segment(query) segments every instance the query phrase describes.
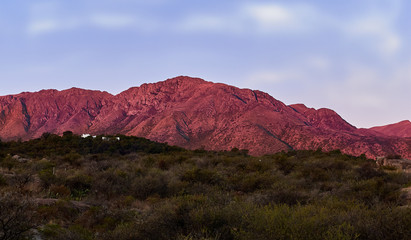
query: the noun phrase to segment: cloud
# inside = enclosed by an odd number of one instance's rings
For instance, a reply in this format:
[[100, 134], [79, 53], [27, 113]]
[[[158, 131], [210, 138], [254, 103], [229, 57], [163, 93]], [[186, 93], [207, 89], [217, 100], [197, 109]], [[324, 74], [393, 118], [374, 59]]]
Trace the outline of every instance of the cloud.
[[37, 35], [49, 32], [51, 32], [55, 31], [60, 28], [59, 24], [55, 21], [50, 19], [45, 19], [43, 20], [37, 20], [29, 23], [27, 30], [30, 35]]
[[[225, 31], [230, 27], [229, 24], [228, 23], [229, 19], [217, 15], [197, 14], [195, 15], [190, 15], [186, 17], [183, 21], [178, 24], [175, 28], [181, 31], [187, 32], [204, 31], [209, 31], [216, 32]], [[233, 24], [231, 27], [233, 30]]]
[[28, 23], [27, 30], [28, 35], [33, 36], [38, 36], [46, 34], [48, 34], [56, 32], [67, 31], [77, 29], [81, 27], [86, 26], [87, 23], [83, 19], [74, 17], [69, 17], [71, 18], [45, 18], [33, 19]]
[[248, 83], [257, 83], [258, 85], [263, 84], [275, 84], [297, 79], [302, 76], [300, 76], [300, 74], [294, 71], [280, 70], [274, 71], [276, 70], [262, 70], [251, 73], [247, 78], [246, 76], [245, 82]]
[[255, 20], [261, 25], [269, 27], [271, 26], [288, 25], [295, 21], [296, 17], [292, 11], [283, 6], [276, 4], [252, 4], [244, 7], [245, 13]]
[[390, 57], [397, 53], [401, 50], [403, 43], [402, 37], [399, 31], [396, 27], [399, 23], [400, 15], [404, 13], [403, 2], [402, 0], [387, 0], [383, 1], [372, 1], [367, 4], [367, 9], [360, 15], [352, 17], [341, 23], [341, 29], [348, 37], [356, 41], [360, 41], [365, 48], [372, 48], [383, 57]]
[[241, 14], [246, 17], [245, 20], [251, 22], [253, 26], [258, 30], [265, 33], [282, 32], [300, 32], [312, 28], [313, 23], [317, 21], [318, 14], [316, 10], [313, 6], [302, 4], [298, 4], [290, 5], [274, 3], [253, 3], [244, 5], [241, 10]]
[[32, 4], [29, 10], [30, 14], [26, 26], [26, 33], [31, 36], [36, 36], [58, 32], [75, 30], [82, 28], [95, 28], [109, 30], [145, 30], [152, 29], [154, 25], [152, 20], [146, 17], [145, 18], [134, 13], [133, 14], [127, 13], [126, 9], [114, 10], [104, 8], [80, 9], [74, 12], [65, 10], [65, 6], [63, 6], [61, 2], [44, 2]]
[[314, 8], [308, 5], [298, 4], [300, 5], [290, 5], [271, 3], [253, 3], [240, 4], [234, 7], [230, 12], [218, 13], [207, 12], [191, 14], [183, 18], [176, 28], [183, 31], [210, 32], [219, 32], [241, 34], [248, 34], [253, 33], [264, 34], [298, 32], [308, 29], [309, 25], [316, 21], [316, 12]]
[[372, 64], [359, 61], [346, 62], [337, 60], [333, 61], [324, 56], [316, 55], [303, 57], [294, 63], [276, 67], [257, 70], [250, 69], [250, 72], [241, 83], [241, 87], [258, 89], [270, 92], [274, 97], [288, 104], [303, 102], [308, 106], [317, 108], [326, 107], [333, 109], [343, 116], [349, 122], [359, 127], [370, 127], [374, 125], [382, 125], [397, 122], [404, 119], [409, 119], [411, 113], [407, 107], [407, 103], [411, 101], [411, 96], [408, 92], [411, 87], [411, 61], [394, 65], [388, 68], [380, 68]]
[[399, 52], [403, 44], [403, 39], [399, 33], [395, 28], [401, 7], [401, 1], [393, 1], [391, 2], [384, 1], [384, 5], [373, 2], [367, 3], [365, 9], [356, 14], [350, 14], [342, 12], [342, 14], [332, 14], [314, 4], [302, 3], [297, 4], [284, 2], [277, 3], [267, 2], [244, 2], [222, 12], [204, 11], [206, 12], [194, 12], [182, 18], [175, 28], [185, 33], [222, 34], [234, 34], [242, 36], [250, 36], [255, 35], [260, 38], [269, 35], [275, 36], [298, 35], [303, 37], [324, 35], [329, 36], [335, 34], [335, 36], [341, 36], [341, 39], [345, 44], [356, 45], [364, 49], [371, 49], [372, 53], [384, 58], [391, 56]]
[[27, 28], [27, 33], [32, 36], [36, 36], [55, 32], [72, 30], [89, 27], [110, 30], [119, 30], [124, 29], [129, 30], [133, 30], [139, 29], [144, 30], [148, 28], [149, 24], [139, 24], [138, 18], [132, 15], [122, 14], [117, 14], [95, 13], [88, 16], [65, 17], [53, 18], [45, 18], [33, 19], [28, 23]]
[[99, 13], [101, 14], [96, 14], [92, 15], [89, 19], [89, 22], [85, 22], [85, 24], [88, 24], [104, 28], [112, 29], [128, 27], [132, 26], [136, 23], [136, 19], [134, 16], [122, 14], [103, 14]]
[[[354, 15], [348, 16], [344, 14], [339, 17], [328, 13], [314, 4], [302, 3], [245, 1], [234, 5], [224, 11], [201, 10], [197, 9], [183, 14], [173, 19], [168, 20], [159, 15], [129, 14], [125, 9], [107, 10], [97, 12], [93, 10], [72, 12], [68, 16], [61, 4], [53, 3], [34, 4], [32, 8], [32, 15], [25, 31], [32, 36], [38, 36], [55, 32], [72, 30], [80, 28], [93, 28], [110, 31], [117, 30], [124, 30], [144, 32], [169, 33], [176, 34], [217, 34], [255, 37], [298, 35], [302, 37], [314, 36], [316, 34], [329, 34], [335, 33], [351, 40], [350, 44], [354, 44], [363, 48], [373, 50], [372, 54], [377, 54], [382, 57], [392, 56], [401, 49], [403, 41], [400, 35], [395, 31], [394, 26], [398, 13], [393, 10], [386, 14], [380, 11], [366, 12], [360, 15]], [[317, 61], [312, 63], [320, 67], [321, 63]], [[130, 2], [143, 2], [139, 0]]]
[[344, 27], [349, 36], [353, 38], [362, 38], [377, 49], [379, 53], [380, 53], [386, 56], [392, 55], [400, 50], [402, 42], [400, 35], [394, 31], [394, 25], [393, 20], [383, 15], [376, 15], [374, 16], [369, 16], [359, 19], [354, 20], [350, 22]]
[[386, 72], [383, 70], [367, 64], [363, 64], [356, 62], [355, 63], [347, 64], [344, 71], [345, 75], [335, 77], [339, 80], [325, 86], [325, 90], [328, 94], [328, 101], [349, 108], [371, 109], [386, 108], [393, 102], [392, 100], [395, 96], [397, 87], [394, 87], [391, 82], [385, 79], [395, 80], [395, 75], [391, 72]]
[[313, 69], [311, 70], [327, 71], [331, 67], [331, 63], [330, 60], [323, 56], [313, 55], [314, 56], [309, 56], [306, 61], [306, 63], [307, 67]]
[[327, 57], [319, 55], [310, 55], [303, 58], [302, 56], [300, 60], [293, 62], [293, 65], [286, 65], [281, 67], [277, 66], [277, 67], [254, 70], [246, 77], [245, 76], [244, 81], [249, 83], [268, 84], [274, 84], [296, 82], [313, 82], [317, 80], [320, 75], [325, 75], [331, 72], [333, 65], [331, 61]]
[[334, 75], [339, 80], [335, 82], [331, 82], [323, 87], [318, 93], [324, 94], [323, 101], [329, 103], [338, 112], [350, 117], [349, 121], [357, 124], [357, 126], [366, 127], [370, 127], [374, 125], [382, 125], [397, 122], [404, 119], [410, 119], [411, 113], [407, 105], [411, 100], [409, 93], [409, 89], [411, 89], [411, 62], [396, 64], [391, 69], [379, 68], [368, 63], [355, 63], [347, 64], [344, 75], [340, 76]]

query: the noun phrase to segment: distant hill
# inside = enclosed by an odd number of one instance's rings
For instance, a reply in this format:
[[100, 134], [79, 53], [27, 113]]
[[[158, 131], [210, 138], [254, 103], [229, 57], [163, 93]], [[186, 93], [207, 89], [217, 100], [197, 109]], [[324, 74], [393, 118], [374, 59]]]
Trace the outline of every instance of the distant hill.
[[62, 91], [48, 90], [32, 93], [25, 93], [0, 97], [0, 136], [2, 140], [30, 139], [39, 137], [45, 132], [61, 135], [65, 131], [71, 131], [77, 134], [87, 133], [94, 134], [122, 134], [142, 137], [191, 149], [228, 150], [233, 148], [248, 149], [252, 155], [258, 155], [293, 149], [314, 149], [321, 148], [325, 151], [340, 149], [344, 153], [358, 156], [362, 154], [372, 157], [396, 154], [411, 159], [411, 138], [394, 137], [378, 133], [376, 129], [358, 129], [347, 122], [331, 109], [311, 109], [302, 104], [288, 106], [264, 92], [238, 88], [224, 84], [208, 82], [201, 79], [181, 76], [156, 83], [131, 88], [117, 95], [112, 95], [106, 92], [86, 90], [74, 88]]
[[409, 120], [405, 120], [398, 123], [388, 125], [384, 126], [374, 127], [370, 129], [389, 136], [394, 136], [406, 138], [406, 137], [411, 138], [411, 123]]

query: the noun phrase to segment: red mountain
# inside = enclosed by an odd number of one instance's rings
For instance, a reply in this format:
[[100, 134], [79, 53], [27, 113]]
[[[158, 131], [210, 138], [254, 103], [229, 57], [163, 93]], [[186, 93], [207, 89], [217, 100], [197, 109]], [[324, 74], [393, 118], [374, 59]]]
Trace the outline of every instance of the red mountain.
[[249, 149], [251, 154], [257, 155], [292, 149], [314, 149], [321, 148], [325, 150], [341, 149], [345, 153], [356, 155], [365, 154], [370, 157], [391, 154], [398, 154], [411, 158], [411, 139], [386, 136], [370, 130], [356, 128], [348, 123], [332, 110], [308, 108], [301, 104], [287, 106], [264, 92], [238, 88], [223, 84], [207, 82], [199, 78], [178, 77], [153, 84], [144, 84], [139, 87], [131, 88], [117, 95], [112, 95], [105, 92], [76, 89], [61, 91], [51, 90], [0, 97], [0, 137], [4, 140], [36, 138], [45, 132], [60, 134], [68, 130], [78, 134], [86, 133], [95, 134], [123, 134], [139, 136], [192, 149], [203, 148], [213, 150], [229, 150], [235, 147], [242, 149]]
[[406, 138], [405, 137], [411, 138], [411, 123], [409, 120], [405, 120], [398, 123], [382, 126], [370, 128], [371, 130], [390, 136], [394, 136]]

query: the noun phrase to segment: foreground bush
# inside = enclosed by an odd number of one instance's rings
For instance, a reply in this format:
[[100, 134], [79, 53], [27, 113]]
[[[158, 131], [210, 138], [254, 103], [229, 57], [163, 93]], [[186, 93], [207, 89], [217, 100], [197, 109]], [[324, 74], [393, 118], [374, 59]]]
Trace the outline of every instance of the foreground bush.
[[[249, 156], [246, 151], [235, 150], [227, 152], [190, 151], [138, 138], [121, 136], [121, 141], [106, 141], [90, 138], [83, 139], [72, 134], [66, 134], [62, 137], [45, 133], [40, 139], [26, 142], [0, 143], [0, 228], [0, 239], [27, 239], [34, 237], [45, 239], [194, 239], [387, 239], [408, 239], [411, 234], [411, 211], [402, 189], [411, 185], [410, 175], [390, 169], [379, 168], [372, 160], [344, 155], [337, 151], [326, 153], [319, 151], [293, 151], [258, 157]], [[15, 154], [27, 158], [28, 162], [19, 162], [12, 159]]]

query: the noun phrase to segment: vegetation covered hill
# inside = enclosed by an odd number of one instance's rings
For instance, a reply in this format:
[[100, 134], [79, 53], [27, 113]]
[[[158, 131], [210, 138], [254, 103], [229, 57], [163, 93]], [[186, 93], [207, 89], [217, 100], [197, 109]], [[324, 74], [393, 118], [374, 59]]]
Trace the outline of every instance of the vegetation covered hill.
[[339, 151], [328, 152], [316, 151], [293, 151], [258, 157], [250, 157], [245, 150], [218, 152], [199, 150], [191, 151], [135, 137], [119, 136], [103, 136], [82, 138], [67, 131], [62, 137], [45, 133], [41, 138], [25, 142], [0, 142], [0, 239], [23, 239], [35, 236], [41, 239], [255, 239], [408, 239], [411, 235], [411, 211], [401, 189], [410, 185], [411, 177], [392, 168], [379, 168], [374, 161], [361, 157], [354, 157], [343, 154]]

